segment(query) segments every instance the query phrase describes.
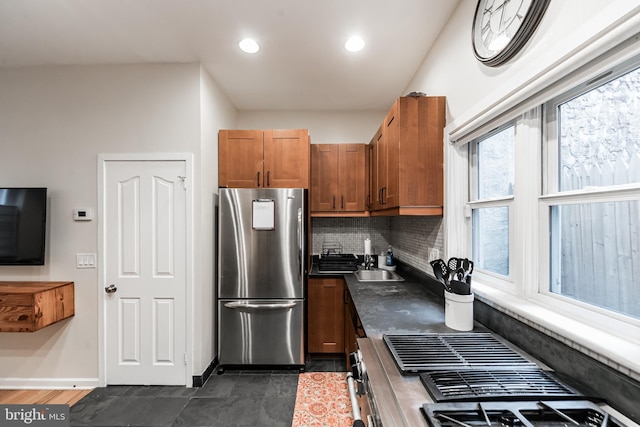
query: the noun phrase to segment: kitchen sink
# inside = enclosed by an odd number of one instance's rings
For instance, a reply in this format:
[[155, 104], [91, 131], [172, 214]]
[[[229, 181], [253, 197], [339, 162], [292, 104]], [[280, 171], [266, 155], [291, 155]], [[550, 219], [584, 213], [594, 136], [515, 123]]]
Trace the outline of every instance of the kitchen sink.
[[404, 281], [404, 279], [400, 276], [394, 272], [388, 270], [378, 269], [371, 270], [359, 270], [356, 272], [354, 274], [357, 280], [361, 282], [367, 282], [390, 281]]

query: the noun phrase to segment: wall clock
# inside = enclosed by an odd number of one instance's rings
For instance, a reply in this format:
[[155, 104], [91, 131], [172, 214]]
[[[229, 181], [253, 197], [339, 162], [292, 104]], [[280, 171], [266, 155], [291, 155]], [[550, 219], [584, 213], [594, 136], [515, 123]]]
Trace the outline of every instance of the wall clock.
[[550, 0], [478, 0], [472, 27], [472, 41], [475, 55], [479, 61], [488, 66], [498, 66], [512, 58], [526, 43], [533, 33], [540, 22], [546, 10]]

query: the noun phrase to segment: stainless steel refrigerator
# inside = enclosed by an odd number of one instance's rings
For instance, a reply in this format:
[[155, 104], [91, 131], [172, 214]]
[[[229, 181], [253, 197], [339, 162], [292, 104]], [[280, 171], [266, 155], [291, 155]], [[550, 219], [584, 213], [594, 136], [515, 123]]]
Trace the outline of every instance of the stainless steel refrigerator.
[[218, 324], [218, 353], [220, 365], [304, 365], [304, 306], [306, 271], [307, 191], [303, 189], [220, 189], [219, 210], [219, 235], [218, 254], [219, 258], [217, 300]]

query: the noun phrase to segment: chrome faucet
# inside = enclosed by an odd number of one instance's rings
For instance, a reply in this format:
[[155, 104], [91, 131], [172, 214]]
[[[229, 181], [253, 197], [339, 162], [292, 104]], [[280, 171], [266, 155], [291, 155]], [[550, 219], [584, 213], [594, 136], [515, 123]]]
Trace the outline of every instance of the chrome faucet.
[[370, 270], [374, 262], [374, 260], [372, 256], [370, 255], [365, 255], [365, 263], [364, 261], [365, 268], [366, 270]]

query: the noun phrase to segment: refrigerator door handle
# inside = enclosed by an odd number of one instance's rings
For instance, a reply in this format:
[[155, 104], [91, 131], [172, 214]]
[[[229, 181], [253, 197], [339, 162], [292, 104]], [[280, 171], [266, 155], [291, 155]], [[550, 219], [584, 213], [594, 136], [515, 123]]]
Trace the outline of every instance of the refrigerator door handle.
[[304, 237], [303, 216], [302, 210], [300, 207], [298, 210], [297, 224], [298, 228], [298, 251], [299, 271], [300, 275], [299, 278], [301, 283], [302, 283], [305, 273], [304, 269], [305, 261], [303, 258], [305, 253], [304, 248], [304, 241], [305, 235]]
[[240, 302], [228, 302], [223, 305], [227, 308], [234, 309], [287, 309], [295, 307], [296, 302], [288, 303], [284, 303], [256, 304]]

